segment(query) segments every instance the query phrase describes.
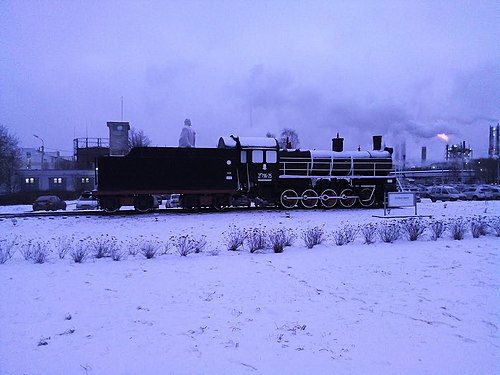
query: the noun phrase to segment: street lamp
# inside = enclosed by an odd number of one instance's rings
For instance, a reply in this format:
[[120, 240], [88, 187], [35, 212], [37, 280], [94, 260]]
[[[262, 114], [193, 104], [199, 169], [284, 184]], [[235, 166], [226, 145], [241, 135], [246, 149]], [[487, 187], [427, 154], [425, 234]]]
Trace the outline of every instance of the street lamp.
[[44, 167], [44, 140], [42, 138], [35, 134], [33, 134], [34, 137], [38, 139], [42, 142], [41, 151], [41, 168], [43, 171]]

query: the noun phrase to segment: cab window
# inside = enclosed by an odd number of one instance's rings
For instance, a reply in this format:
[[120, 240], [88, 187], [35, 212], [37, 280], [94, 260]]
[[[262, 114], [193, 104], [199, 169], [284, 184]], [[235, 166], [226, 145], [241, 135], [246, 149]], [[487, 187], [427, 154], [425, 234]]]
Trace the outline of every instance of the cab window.
[[264, 154], [262, 150], [253, 150], [252, 153], [252, 162], [255, 163], [263, 163]]
[[240, 162], [243, 163], [247, 163], [247, 155], [246, 151], [241, 151], [240, 158]]
[[277, 152], [275, 151], [267, 151], [266, 154], [266, 162], [269, 163], [276, 163], [277, 161]]

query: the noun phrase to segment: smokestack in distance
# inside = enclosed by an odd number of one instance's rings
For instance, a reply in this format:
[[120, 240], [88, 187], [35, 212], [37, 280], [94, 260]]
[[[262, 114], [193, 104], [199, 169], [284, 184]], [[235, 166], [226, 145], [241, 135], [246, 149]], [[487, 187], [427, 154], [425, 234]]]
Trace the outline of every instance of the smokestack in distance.
[[382, 136], [373, 136], [373, 150], [382, 150]]
[[343, 151], [343, 146], [344, 138], [340, 138], [339, 135], [339, 134], [338, 132], [336, 138], [332, 138], [332, 151], [341, 152]]

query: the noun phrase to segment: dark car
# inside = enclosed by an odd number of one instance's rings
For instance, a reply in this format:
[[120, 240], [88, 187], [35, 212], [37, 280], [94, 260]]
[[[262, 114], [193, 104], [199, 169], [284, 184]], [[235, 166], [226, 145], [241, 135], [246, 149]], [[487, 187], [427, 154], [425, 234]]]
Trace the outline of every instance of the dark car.
[[51, 210], [51, 211], [60, 210], [58, 209], [66, 210], [66, 203], [57, 196], [41, 196], [37, 198], [33, 204], [33, 211], [46, 210], [46, 211]]

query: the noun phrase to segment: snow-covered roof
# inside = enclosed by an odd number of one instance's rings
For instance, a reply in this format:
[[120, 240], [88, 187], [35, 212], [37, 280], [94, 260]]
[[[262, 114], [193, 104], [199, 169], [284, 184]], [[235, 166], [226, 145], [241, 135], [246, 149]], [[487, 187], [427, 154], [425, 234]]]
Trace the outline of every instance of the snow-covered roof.
[[[276, 139], [272, 138], [262, 137], [234, 137], [239, 140], [240, 144], [242, 148], [277, 148], [277, 143]], [[221, 137], [219, 140], [218, 147], [232, 148], [236, 148], [236, 140], [232, 137]]]
[[391, 156], [388, 151], [344, 151], [340, 152], [324, 150], [311, 150], [311, 159], [320, 158], [325, 158], [329, 159], [334, 158], [353, 158], [357, 159], [372, 158], [390, 158]]

